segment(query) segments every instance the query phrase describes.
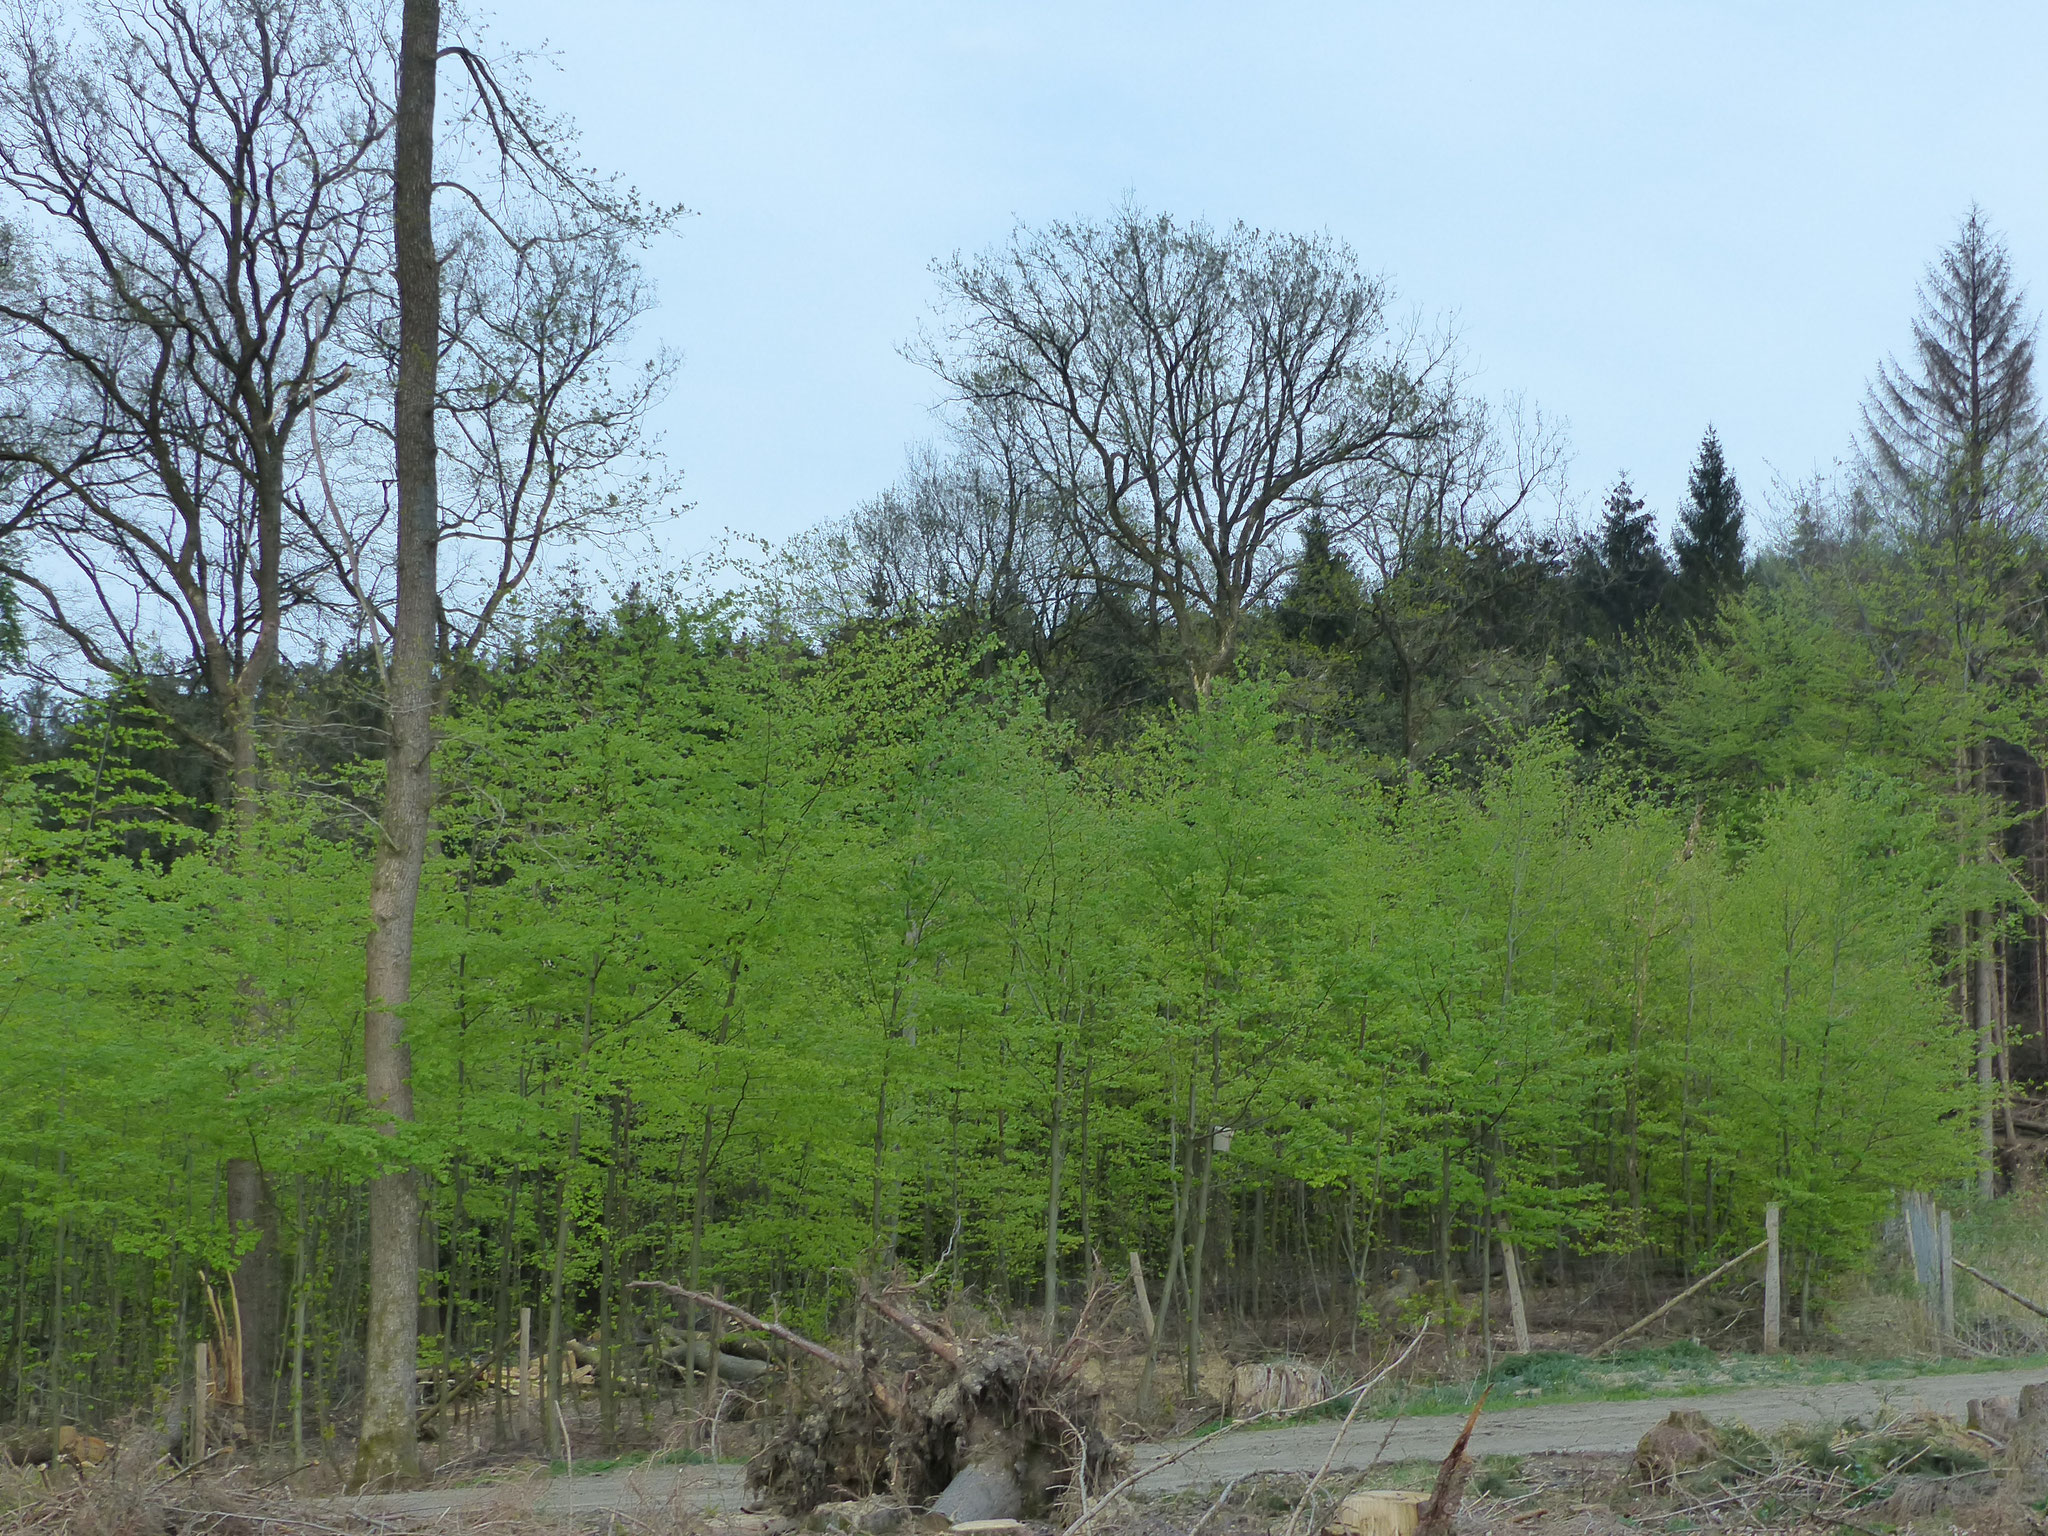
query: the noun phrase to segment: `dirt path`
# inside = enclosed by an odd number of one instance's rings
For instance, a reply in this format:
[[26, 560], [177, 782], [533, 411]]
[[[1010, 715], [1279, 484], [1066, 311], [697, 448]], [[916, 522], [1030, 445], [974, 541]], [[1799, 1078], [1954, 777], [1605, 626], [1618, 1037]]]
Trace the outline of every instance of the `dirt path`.
[[[1676, 1408], [1697, 1409], [1716, 1419], [1734, 1418], [1762, 1431], [1795, 1421], [1839, 1419], [1868, 1412], [1884, 1403], [1960, 1415], [1968, 1398], [2012, 1393], [2045, 1375], [2034, 1371], [1980, 1372], [1885, 1381], [1745, 1389], [1705, 1395], [1514, 1408], [1482, 1415], [1470, 1447], [1474, 1455], [1556, 1452], [1627, 1452], [1645, 1431]], [[740, 1466], [641, 1468], [595, 1475], [369, 1497], [349, 1502], [366, 1514], [427, 1515], [501, 1507], [561, 1515], [608, 1511], [738, 1509], [745, 1500]], [[1221, 1435], [1139, 1485], [1156, 1491], [1206, 1486], [1255, 1472], [1314, 1471], [1328, 1451], [1339, 1426], [1327, 1422]], [[1332, 1470], [1361, 1470], [1377, 1460], [1439, 1459], [1448, 1452], [1462, 1421], [1447, 1415], [1397, 1421], [1359, 1420], [1332, 1461]], [[1153, 1465], [1188, 1443], [1183, 1441], [1142, 1447], [1138, 1465]]]
[[[1881, 1381], [1745, 1389], [1702, 1395], [1516, 1408], [1482, 1414], [1469, 1447], [1473, 1455], [1516, 1455], [1549, 1452], [1624, 1452], [1633, 1450], [1642, 1433], [1675, 1409], [1696, 1409], [1715, 1419], [1738, 1419], [1760, 1431], [1803, 1420], [1836, 1420], [1871, 1411], [1883, 1403], [1960, 1415], [1968, 1398], [2017, 1393], [2021, 1386], [2045, 1378], [2038, 1368], [2028, 1371], [1982, 1372]], [[1337, 1426], [1321, 1422], [1222, 1436], [1211, 1446], [1194, 1451], [1147, 1482], [1158, 1488], [1203, 1486], [1267, 1469], [1313, 1471], [1330, 1447]], [[1331, 1466], [1335, 1469], [1362, 1469], [1378, 1459], [1384, 1441], [1384, 1460], [1439, 1459], [1448, 1453], [1463, 1420], [1452, 1415], [1396, 1421], [1355, 1422]], [[1170, 1444], [1141, 1451], [1141, 1463], [1158, 1460], [1180, 1447]]]

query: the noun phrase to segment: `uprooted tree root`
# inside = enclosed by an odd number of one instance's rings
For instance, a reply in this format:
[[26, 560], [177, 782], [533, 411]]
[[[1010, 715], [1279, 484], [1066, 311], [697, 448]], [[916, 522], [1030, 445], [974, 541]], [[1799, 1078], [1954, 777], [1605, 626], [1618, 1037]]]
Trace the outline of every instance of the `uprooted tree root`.
[[[1128, 1460], [1128, 1452], [1105, 1432], [1099, 1394], [1077, 1380], [1087, 1349], [1081, 1328], [1059, 1349], [1045, 1350], [1011, 1334], [962, 1341], [934, 1314], [917, 1315], [900, 1296], [864, 1295], [856, 1356], [837, 1374], [823, 1402], [784, 1427], [749, 1466], [749, 1483], [759, 1494], [790, 1513], [804, 1513], [827, 1501], [884, 1494], [906, 1503], [928, 1504], [972, 1468], [1015, 1483], [1023, 1514], [1040, 1515], [1081, 1486], [1099, 1492]], [[876, 1317], [892, 1325], [887, 1334], [871, 1326]]]

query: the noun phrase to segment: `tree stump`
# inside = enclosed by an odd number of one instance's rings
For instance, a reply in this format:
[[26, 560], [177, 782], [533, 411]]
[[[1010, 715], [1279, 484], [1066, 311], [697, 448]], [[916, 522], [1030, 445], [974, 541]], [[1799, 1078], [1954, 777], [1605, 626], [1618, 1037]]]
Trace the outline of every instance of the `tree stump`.
[[2010, 1499], [2021, 1504], [2030, 1504], [2048, 1495], [2048, 1383], [2029, 1384], [2021, 1389], [2008, 1443], [2005, 1491]]

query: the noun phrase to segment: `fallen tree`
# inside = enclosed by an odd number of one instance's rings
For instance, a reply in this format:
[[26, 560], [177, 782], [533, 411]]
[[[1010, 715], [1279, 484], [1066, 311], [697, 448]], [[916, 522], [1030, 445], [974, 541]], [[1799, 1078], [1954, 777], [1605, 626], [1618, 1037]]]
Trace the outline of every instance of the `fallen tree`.
[[1092, 1296], [1072, 1334], [1057, 1348], [1044, 1348], [1010, 1333], [963, 1340], [942, 1317], [920, 1306], [910, 1288], [862, 1289], [857, 1310], [853, 1353], [845, 1356], [714, 1297], [658, 1282], [639, 1283], [726, 1314], [744, 1328], [763, 1330], [831, 1367], [834, 1374], [818, 1402], [786, 1423], [748, 1467], [748, 1481], [757, 1494], [788, 1512], [801, 1514], [829, 1501], [883, 1494], [908, 1504], [927, 1505], [956, 1521], [1044, 1515], [1071, 1494], [1099, 1492], [1129, 1459], [1105, 1428], [1098, 1393], [1078, 1379], [1088, 1351], [1086, 1324], [1098, 1296]]

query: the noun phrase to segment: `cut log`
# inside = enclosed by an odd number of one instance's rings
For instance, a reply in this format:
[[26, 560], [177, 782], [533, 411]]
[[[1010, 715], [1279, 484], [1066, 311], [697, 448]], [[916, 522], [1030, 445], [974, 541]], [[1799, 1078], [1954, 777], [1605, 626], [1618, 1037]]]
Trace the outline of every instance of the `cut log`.
[[741, 1326], [757, 1332], [765, 1332], [807, 1353], [840, 1371], [857, 1371], [855, 1363], [777, 1323], [767, 1322], [718, 1297], [658, 1281], [634, 1281], [627, 1283], [626, 1289], [656, 1289], [687, 1301], [709, 1307], [730, 1317]]
[[991, 1458], [969, 1464], [960, 1470], [932, 1504], [931, 1513], [955, 1523], [1018, 1519], [1024, 1506], [1023, 1491], [1007, 1459]]
[[684, 1342], [661, 1351], [661, 1357], [676, 1369], [715, 1373], [718, 1378], [735, 1383], [750, 1382], [768, 1374], [772, 1367], [768, 1362], [713, 1351], [707, 1341], [701, 1338], [689, 1338]]
[[110, 1449], [106, 1441], [83, 1433], [73, 1426], [64, 1424], [53, 1436], [48, 1430], [30, 1432], [0, 1443], [0, 1452], [16, 1466], [49, 1465], [62, 1461], [81, 1468], [100, 1464], [107, 1459]]
[[1403, 1491], [1361, 1490], [1344, 1497], [1324, 1529], [1328, 1536], [1414, 1536], [1422, 1510], [1430, 1496], [1419, 1492]]
[[1281, 1360], [1236, 1366], [1233, 1370], [1230, 1409], [1233, 1417], [1306, 1407], [1330, 1397], [1329, 1384], [1319, 1368], [1302, 1361]]

